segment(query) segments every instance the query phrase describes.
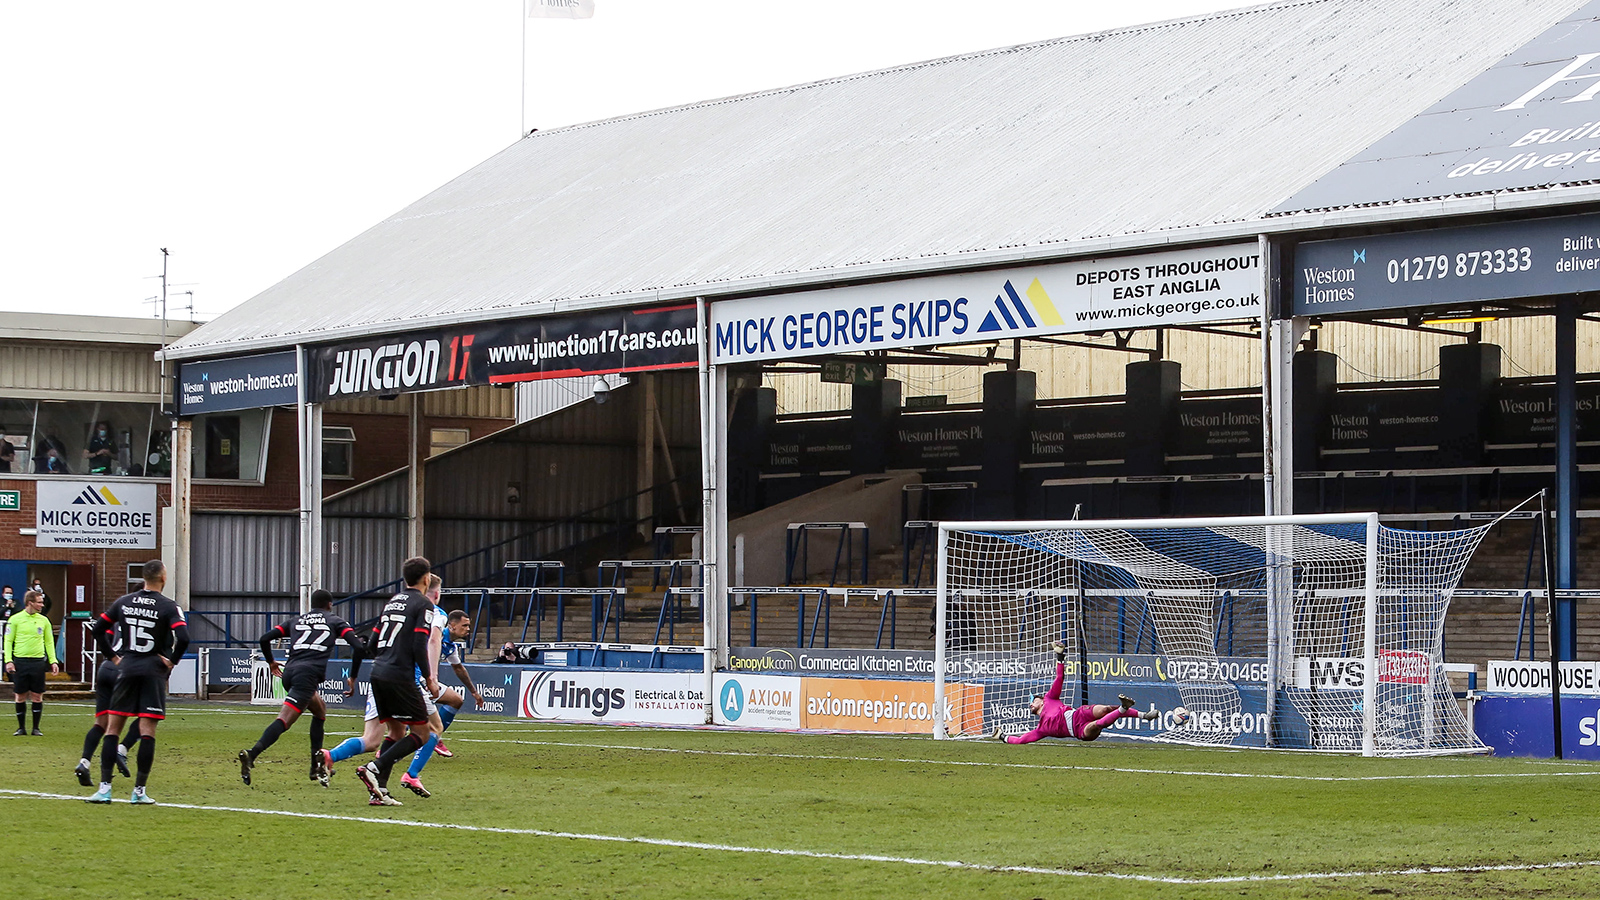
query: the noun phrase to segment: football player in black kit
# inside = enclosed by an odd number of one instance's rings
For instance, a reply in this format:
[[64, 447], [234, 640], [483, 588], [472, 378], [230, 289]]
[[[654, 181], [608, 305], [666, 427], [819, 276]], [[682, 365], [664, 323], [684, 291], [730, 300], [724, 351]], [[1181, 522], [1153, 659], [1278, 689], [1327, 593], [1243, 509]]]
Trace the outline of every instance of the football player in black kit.
[[[380, 613], [367, 644], [375, 659], [370, 673], [370, 689], [379, 720], [388, 724], [393, 741], [376, 760], [358, 768], [357, 775], [370, 792], [370, 805], [402, 805], [387, 790], [388, 777], [396, 761], [414, 754], [425, 742], [430, 733], [428, 708], [416, 675], [420, 666], [431, 694], [439, 693], [429, 646], [434, 605], [425, 595], [431, 566], [425, 558], [415, 557], [405, 561], [401, 570], [407, 589], [393, 596]], [[410, 730], [402, 738], [398, 732], [402, 725]]]
[[[92, 786], [90, 762], [102, 744], [109, 716], [110, 703], [120, 671], [113, 658], [101, 658], [96, 668], [93, 683], [95, 698], [95, 719], [85, 737], [81, 759], [74, 772], [82, 786]], [[115, 764], [120, 775], [127, 777], [132, 776], [126, 764], [127, 753], [139, 739], [138, 729], [131, 729], [118, 746], [118, 754]]]
[[[282, 735], [306, 711], [310, 710], [311, 778], [327, 787], [327, 773], [321, 762], [326, 710], [318, 689], [323, 680], [335, 641], [345, 640], [358, 655], [364, 655], [365, 646], [360, 637], [346, 621], [332, 613], [332, 594], [320, 589], [312, 593], [310, 611], [270, 629], [260, 637], [261, 650], [273, 674], [281, 677], [287, 695], [278, 715], [251, 748], [239, 752], [240, 776], [245, 785], [251, 785], [251, 770], [256, 759]], [[272, 641], [290, 637], [289, 653], [281, 668], [273, 656]]]
[[110, 700], [101, 759], [101, 780], [99, 790], [86, 800], [93, 803], [110, 803], [112, 770], [122, 727], [128, 719], [138, 718], [140, 737], [136, 766], [136, 785], [130, 802], [136, 805], [155, 804], [144, 792], [154, 757], [156, 727], [164, 717], [168, 675], [187, 648], [189, 641], [184, 614], [174, 601], [161, 593], [166, 581], [166, 568], [160, 560], [150, 560], [141, 567], [145, 588], [119, 598], [97, 620], [91, 632], [102, 654], [118, 661], [120, 673]]

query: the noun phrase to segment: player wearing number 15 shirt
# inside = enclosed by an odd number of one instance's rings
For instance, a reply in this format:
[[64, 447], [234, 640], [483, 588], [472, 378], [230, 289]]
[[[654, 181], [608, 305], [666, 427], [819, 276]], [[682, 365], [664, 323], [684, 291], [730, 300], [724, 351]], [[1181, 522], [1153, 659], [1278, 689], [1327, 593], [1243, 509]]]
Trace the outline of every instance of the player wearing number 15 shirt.
[[[309, 711], [312, 716], [310, 731], [311, 753], [310, 778], [326, 786], [328, 773], [322, 766], [320, 760], [325, 728], [326, 709], [318, 690], [325, 677], [327, 664], [337, 641], [343, 640], [351, 646], [357, 658], [365, 652], [365, 644], [350, 624], [332, 612], [332, 595], [321, 589], [312, 592], [309, 611], [269, 629], [260, 639], [261, 652], [273, 674], [280, 675], [286, 695], [280, 712], [254, 745], [238, 754], [242, 782], [251, 785], [251, 770], [257, 758], [294, 724], [303, 713]], [[289, 638], [289, 652], [285, 664], [281, 668], [273, 656], [272, 643], [279, 638]]]
[[118, 598], [99, 619], [93, 632], [102, 653], [109, 658], [120, 658], [118, 680], [107, 712], [113, 717], [161, 720], [165, 717], [166, 684], [169, 671], [187, 649], [188, 638], [184, 614], [175, 602], [158, 591], [147, 588]]
[[140, 732], [135, 789], [131, 802], [137, 804], [153, 803], [144, 791], [154, 756], [156, 725], [164, 718], [168, 674], [185, 653], [189, 641], [184, 613], [174, 601], [161, 593], [166, 584], [167, 571], [160, 560], [149, 560], [141, 567], [144, 589], [118, 598], [96, 621], [91, 633], [103, 655], [118, 662], [120, 673], [111, 694], [103, 743], [100, 790], [88, 800], [94, 803], [110, 803], [111, 771], [124, 721], [137, 718]]

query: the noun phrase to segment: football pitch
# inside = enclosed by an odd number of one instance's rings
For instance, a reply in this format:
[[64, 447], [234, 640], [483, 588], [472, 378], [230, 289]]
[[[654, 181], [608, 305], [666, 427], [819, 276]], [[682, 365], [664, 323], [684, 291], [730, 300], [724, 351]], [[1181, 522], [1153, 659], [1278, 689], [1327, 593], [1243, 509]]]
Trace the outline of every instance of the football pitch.
[[[149, 792], [161, 805], [139, 809], [125, 804], [132, 780], [115, 779], [115, 805], [91, 806], [72, 774], [91, 711], [78, 703], [47, 703], [43, 738], [0, 737], [0, 836], [9, 850], [7, 898], [80, 896], [190, 898], [401, 897], [999, 897], [1592, 897], [1600, 895], [1600, 850], [1594, 839], [1600, 765], [1475, 757], [1385, 760], [1305, 754], [1210, 750], [1111, 741], [1014, 746], [901, 737], [596, 727], [461, 716], [447, 735], [455, 759], [434, 758], [422, 777], [434, 796], [422, 800], [391, 782], [404, 807], [370, 807], [348, 760], [325, 789], [309, 780], [306, 723], [299, 723], [259, 760], [251, 788], [240, 784], [236, 759], [275, 715], [272, 709], [178, 702], [162, 727]], [[328, 746], [359, 730], [358, 717], [334, 714], [328, 721]]]

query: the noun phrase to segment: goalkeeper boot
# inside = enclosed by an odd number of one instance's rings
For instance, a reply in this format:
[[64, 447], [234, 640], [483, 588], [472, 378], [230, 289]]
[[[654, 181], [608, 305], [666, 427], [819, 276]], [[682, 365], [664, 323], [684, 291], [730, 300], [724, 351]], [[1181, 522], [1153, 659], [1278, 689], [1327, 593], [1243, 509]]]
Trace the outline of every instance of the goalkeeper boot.
[[1120, 695], [1119, 693], [1118, 697], [1120, 705], [1123, 709], [1128, 709], [1135, 706], [1135, 701], [1125, 695]]
[[1160, 713], [1156, 708], [1152, 707], [1149, 711], [1140, 714], [1139, 717], [1141, 721], [1152, 721], [1157, 719], [1160, 717]]
[[1051, 643], [1051, 648], [1059, 662], [1064, 662], [1066, 658], [1067, 649], [1063, 642], [1059, 641], [1055, 641]]

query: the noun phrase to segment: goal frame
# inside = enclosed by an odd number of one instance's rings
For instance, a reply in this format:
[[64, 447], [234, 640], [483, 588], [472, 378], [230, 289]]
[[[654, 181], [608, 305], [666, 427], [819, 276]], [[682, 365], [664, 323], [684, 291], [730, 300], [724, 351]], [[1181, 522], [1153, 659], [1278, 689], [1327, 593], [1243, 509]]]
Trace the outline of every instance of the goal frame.
[[[1316, 525], [1365, 525], [1365, 608], [1363, 618], [1363, 657], [1367, 673], [1362, 690], [1362, 756], [1376, 756], [1378, 560], [1379, 515], [1375, 512], [1306, 515], [1079, 520], [943, 521], [938, 526], [935, 597], [934, 698], [933, 736], [937, 740], [949, 739], [944, 714], [946, 707], [947, 610], [949, 594], [949, 534], [964, 531], [1114, 530], [1147, 531], [1162, 528], [1190, 528]], [[1284, 672], [1280, 615], [1270, 612], [1267, 618], [1267, 676], [1266, 707], [1269, 722], [1276, 719], [1276, 694]], [[1268, 570], [1269, 597], [1281, 596], [1284, 587], [1278, 574]]]

